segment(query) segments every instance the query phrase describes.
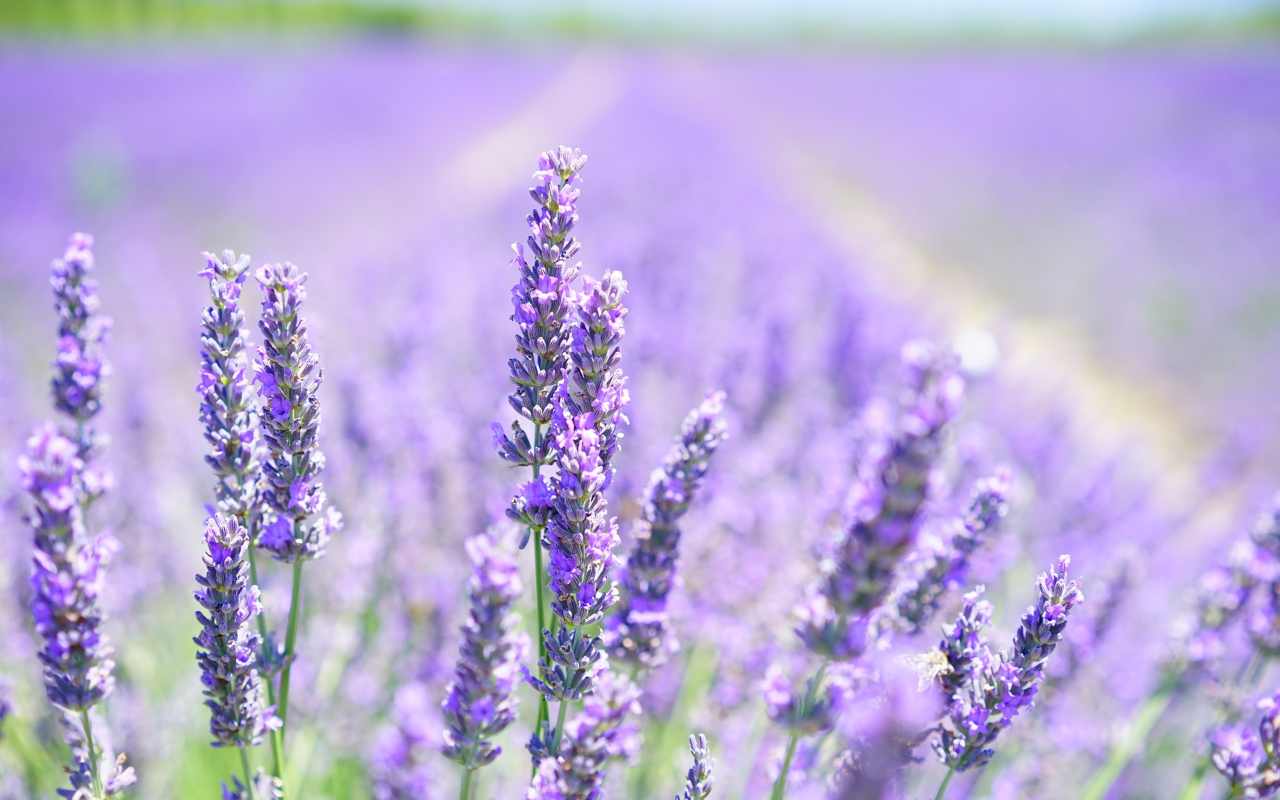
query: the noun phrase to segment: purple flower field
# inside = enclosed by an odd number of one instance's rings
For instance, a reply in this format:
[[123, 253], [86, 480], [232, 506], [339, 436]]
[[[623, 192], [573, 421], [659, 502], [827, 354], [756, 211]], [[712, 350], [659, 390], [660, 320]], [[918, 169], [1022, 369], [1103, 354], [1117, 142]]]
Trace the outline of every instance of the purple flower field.
[[780, 55], [536, 46], [521, 49], [401, 42], [216, 42], [122, 47], [5, 43], [0, 71], [0, 577], [0, 798], [797, 798], [1246, 798], [1280, 794], [1280, 491], [1276, 364], [1280, 335], [1280, 54], [1273, 48]]

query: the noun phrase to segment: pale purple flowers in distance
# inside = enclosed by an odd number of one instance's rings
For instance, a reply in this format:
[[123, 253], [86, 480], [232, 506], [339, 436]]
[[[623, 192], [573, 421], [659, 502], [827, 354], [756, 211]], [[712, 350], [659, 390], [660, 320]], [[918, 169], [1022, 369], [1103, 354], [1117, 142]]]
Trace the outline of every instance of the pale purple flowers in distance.
[[445, 755], [470, 770], [492, 763], [502, 749], [491, 741], [515, 719], [516, 703], [513, 693], [520, 680], [521, 668], [528, 646], [527, 637], [514, 631], [519, 620], [512, 607], [522, 591], [517, 562], [491, 533], [481, 533], [468, 540], [466, 548], [475, 569], [469, 583], [470, 613], [463, 629], [458, 661], [442, 707], [446, 724], [443, 737]]
[[249, 515], [256, 501], [258, 470], [256, 443], [255, 397], [251, 389], [244, 313], [240, 305], [240, 298], [249, 268], [249, 257], [226, 251], [221, 259], [212, 253], [205, 253], [206, 267], [198, 274], [208, 279], [211, 301], [202, 314], [200, 382], [195, 389], [200, 396], [199, 415], [209, 450], [205, 458], [217, 477], [216, 493], [217, 507], [222, 512], [236, 515], [243, 524], [249, 525]]
[[[575, 149], [560, 147], [542, 154], [529, 192], [536, 205], [528, 216], [529, 234], [525, 246], [513, 244], [514, 260], [519, 276], [512, 290], [513, 320], [517, 325], [516, 356], [509, 361], [511, 379], [516, 386], [508, 401], [516, 413], [542, 430], [550, 426], [554, 412], [553, 399], [562, 382], [572, 338], [571, 317], [574, 302], [572, 287], [580, 268], [573, 260], [580, 246], [571, 232], [578, 219], [575, 205], [579, 195], [580, 172], [587, 158]], [[532, 440], [517, 420], [507, 436], [500, 425], [494, 424], [494, 441], [500, 455], [513, 465], [547, 464], [550, 459], [550, 437], [537, 436]]]
[[606, 670], [598, 681], [595, 692], [585, 699], [584, 707], [565, 727], [559, 752], [541, 761], [526, 796], [528, 800], [598, 800], [604, 784], [607, 764], [611, 761], [630, 757], [636, 746], [636, 730], [627, 718], [640, 712], [639, 691], [631, 681], [624, 676]]
[[200, 649], [197, 654], [206, 705], [211, 711], [210, 728], [213, 746], [255, 746], [277, 722], [271, 709], [264, 707], [263, 688], [256, 664], [259, 641], [253, 627], [254, 620], [261, 611], [258, 588], [250, 583], [248, 557], [248, 534], [235, 516], [219, 514], [206, 520], [204, 535], [206, 546], [204, 573], [195, 577], [200, 588], [194, 594], [200, 608], [194, 613], [202, 629], [194, 640]]
[[52, 264], [50, 282], [53, 290], [58, 321], [58, 347], [52, 384], [55, 406], [85, 429], [85, 441], [76, 442], [85, 458], [96, 442], [86, 425], [101, 410], [101, 381], [111, 373], [102, 349], [111, 324], [111, 319], [98, 313], [99, 305], [96, 280], [90, 276], [94, 268], [93, 237], [78, 232], [72, 236], [63, 257]]
[[1261, 700], [1257, 706], [1261, 714], [1256, 733], [1234, 726], [1221, 728], [1213, 734], [1211, 759], [1214, 766], [1229, 782], [1232, 797], [1272, 797], [1280, 788], [1280, 692]]
[[727, 434], [723, 414], [724, 392], [712, 392], [684, 420], [680, 437], [663, 464], [651, 477], [633, 546], [621, 575], [621, 600], [606, 626], [605, 643], [615, 660], [655, 667], [662, 663], [676, 644], [667, 624], [667, 599], [675, 583], [681, 533], [679, 522], [689, 508], [709, 467], [710, 459]]
[[989, 617], [989, 611], [967, 598], [962, 618], [938, 647], [947, 665], [938, 680], [948, 693], [946, 715], [936, 727], [933, 748], [943, 762], [958, 771], [984, 766], [994, 754], [992, 743], [1017, 715], [1032, 704], [1043, 679], [1045, 661], [1062, 640], [1070, 611], [1084, 599], [1078, 583], [1068, 577], [1069, 556], [1061, 556], [1047, 573], [1042, 574], [1037, 581], [1038, 597], [1036, 603], [1023, 615], [1010, 652], [995, 658], [975, 632]]
[[689, 747], [692, 758], [692, 764], [686, 775], [686, 780], [683, 792], [677, 796], [675, 800], [707, 800], [711, 797], [713, 786], [712, 761], [705, 734], [696, 734], [689, 737]]
[[111, 692], [114, 685], [112, 651], [100, 629], [104, 616], [99, 604], [106, 564], [117, 547], [114, 539], [106, 535], [91, 539], [84, 526], [82, 477], [84, 465], [76, 445], [47, 423], [28, 439], [26, 454], [19, 458], [22, 486], [34, 501], [30, 520], [34, 531], [31, 608], [37, 632], [44, 642], [39, 655], [44, 668], [45, 691], [53, 704], [70, 711], [85, 711]]
[[341, 515], [326, 505], [326, 496], [319, 478], [325, 460], [317, 442], [320, 419], [318, 393], [321, 377], [318, 358], [312, 350], [301, 309], [305, 296], [306, 274], [290, 263], [264, 265], [254, 274], [264, 293], [259, 327], [263, 337], [255, 367], [262, 400], [261, 428], [267, 452], [262, 465], [262, 499], [273, 515], [260, 532], [259, 545], [285, 563], [320, 557], [332, 535], [342, 527]]

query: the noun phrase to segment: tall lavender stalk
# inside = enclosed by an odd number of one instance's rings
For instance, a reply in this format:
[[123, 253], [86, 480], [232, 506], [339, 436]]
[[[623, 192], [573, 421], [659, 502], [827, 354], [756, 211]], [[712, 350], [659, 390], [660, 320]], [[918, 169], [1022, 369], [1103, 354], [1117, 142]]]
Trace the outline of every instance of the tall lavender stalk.
[[663, 464], [651, 477], [635, 541], [619, 580], [622, 587], [621, 600], [607, 624], [605, 642], [613, 659], [640, 667], [651, 668], [661, 665], [676, 645], [667, 623], [667, 600], [675, 582], [681, 532], [679, 522], [689, 508], [708, 470], [711, 457], [727, 435], [723, 415], [724, 392], [713, 392], [684, 419], [680, 437]]
[[527, 800], [599, 800], [609, 761], [628, 758], [635, 750], [636, 732], [626, 718], [639, 712], [639, 691], [628, 678], [605, 670], [598, 680], [595, 691], [585, 702], [583, 709], [564, 727], [564, 739], [557, 752], [542, 760], [526, 795]]
[[100, 302], [97, 292], [97, 282], [92, 276], [94, 269], [93, 236], [77, 232], [71, 238], [63, 258], [53, 261], [50, 280], [58, 319], [58, 339], [52, 390], [55, 408], [70, 418], [79, 455], [86, 465], [90, 463], [92, 451], [102, 442], [91, 424], [102, 408], [101, 395], [103, 381], [111, 374], [111, 368], [104, 355], [105, 339], [113, 324], [111, 319], [98, 313]]
[[711, 797], [713, 785], [712, 763], [710, 753], [705, 735], [698, 734], [689, 736], [689, 747], [693, 762], [686, 774], [686, 780], [683, 792], [677, 796], [675, 800], [707, 800]]
[[[254, 274], [264, 293], [259, 326], [263, 339], [255, 366], [263, 408], [261, 428], [266, 447], [261, 490], [264, 516], [257, 543], [281, 562], [292, 564], [291, 594], [277, 702], [281, 741], [286, 733], [291, 672], [296, 656], [296, 637], [302, 602], [302, 570], [305, 562], [322, 556], [331, 536], [341, 528], [341, 514], [326, 505], [326, 495], [319, 477], [325, 462], [317, 442], [320, 419], [318, 393], [321, 377], [318, 358], [311, 349], [306, 324], [301, 314], [307, 276], [291, 263], [264, 265]], [[275, 778], [283, 777], [277, 767]]]
[[515, 720], [516, 704], [512, 695], [519, 680], [528, 645], [527, 637], [515, 633], [516, 617], [511, 608], [522, 592], [517, 564], [491, 533], [481, 533], [467, 541], [467, 551], [475, 569], [469, 583], [470, 615], [462, 630], [463, 638], [453, 679], [447, 689], [443, 708], [446, 724], [443, 738], [445, 755], [464, 767], [461, 800], [468, 798], [473, 772], [497, 759], [502, 750], [491, 741]]
[[976, 610], [976, 603], [967, 602], [960, 619], [939, 645], [947, 665], [938, 680], [947, 693], [947, 712], [936, 729], [932, 747], [949, 770], [936, 795], [943, 798], [953, 773], [984, 766], [994, 754], [992, 746], [998, 736], [1025, 709], [1031, 706], [1043, 680], [1045, 662], [1062, 640], [1071, 610], [1085, 598], [1077, 581], [1069, 579], [1070, 557], [1063, 555], [1037, 581], [1038, 599], [1023, 616], [1009, 653], [994, 657], [977, 630], [989, 619], [989, 609]]
[[[509, 514], [527, 529], [521, 547], [532, 537], [534, 545], [538, 662], [546, 658], [543, 632], [547, 627], [544, 592], [543, 533], [551, 501], [541, 471], [552, 462], [548, 432], [554, 412], [553, 398], [560, 388], [567, 365], [571, 334], [569, 323], [574, 304], [572, 286], [581, 267], [573, 260], [580, 246], [571, 233], [578, 220], [576, 204], [580, 194], [580, 173], [588, 159], [579, 150], [562, 146], [541, 154], [529, 193], [535, 204], [527, 219], [529, 230], [525, 246], [512, 244], [518, 279], [512, 290], [513, 321], [516, 325], [516, 356], [509, 361], [510, 375], [515, 388], [509, 398], [510, 407], [533, 428], [529, 432], [521, 420], [513, 421], [509, 435], [496, 423], [492, 426], [498, 454], [509, 464], [531, 468], [531, 479], [514, 498]], [[539, 697], [539, 725], [547, 720], [548, 709], [545, 697]]]

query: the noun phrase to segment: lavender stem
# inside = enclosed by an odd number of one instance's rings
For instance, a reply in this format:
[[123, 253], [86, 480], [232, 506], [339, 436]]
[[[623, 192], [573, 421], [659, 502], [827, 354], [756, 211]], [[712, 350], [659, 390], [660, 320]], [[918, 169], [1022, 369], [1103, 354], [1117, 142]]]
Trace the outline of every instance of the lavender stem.
[[92, 725], [88, 710], [84, 709], [79, 712], [79, 716], [85, 741], [87, 756], [90, 766], [95, 797], [102, 797], [103, 789], [100, 771], [100, 759], [93, 736]]
[[934, 800], [944, 800], [948, 787], [955, 773], [955, 766], [950, 766], [935, 795]]
[[460, 800], [470, 800], [472, 781], [475, 769], [465, 769], [462, 780], [459, 795]]
[[[535, 586], [537, 609], [537, 628], [534, 635], [538, 648], [538, 664], [542, 663], [545, 656], [545, 644], [542, 633], [546, 629], [544, 589], [545, 579], [541, 533], [530, 527], [534, 548], [535, 570]], [[549, 707], [545, 696], [539, 693], [538, 726], [549, 719]], [[541, 452], [543, 433], [543, 426], [539, 423], [534, 423], [534, 452]], [[532, 466], [532, 478], [535, 482], [540, 480], [540, 463], [535, 461]]]
[[277, 712], [281, 722], [279, 736], [282, 745], [285, 737], [290, 690], [291, 670], [294, 658], [297, 629], [301, 603], [302, 560], [298, 559], [293, 563], [291, 599], [286, 634], [284, 657], [285, 661], [280, 681], [279, 705]]
[[788, 773], [799, 742], [799, 734], [794, 731], [790, 733], [788, 743], [778, 777], [775, 782], [771, 794], [771, 800], [784, 800]]
[[241, 763], [245, 780], [246, 791], [249, 800], [255, 800], [253, 776], [249, 761], [246, 747], [242, 744], [239, 748]]

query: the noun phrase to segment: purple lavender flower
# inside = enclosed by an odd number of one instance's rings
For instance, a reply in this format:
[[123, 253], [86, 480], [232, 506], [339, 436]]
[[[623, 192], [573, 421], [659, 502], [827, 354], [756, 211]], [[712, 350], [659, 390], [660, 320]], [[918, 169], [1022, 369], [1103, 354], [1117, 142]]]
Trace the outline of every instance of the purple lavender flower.
[[1249, 615], [1247, 626], [1251, 641], [1259, 653], [1269, 658], [1280, 655], [1280, 497], [1276, 497], [1270, 508], [1260, 516], [1251, 533], [1251, 541], [1260, 554], [1255, 564], [1254, 575], [1261, 580], [1262, 601]]
[[467, 551], [475, 568], [469, 585], [470, 615], [462, 630], [463, 637], [453, 681], [449, 684], [443, 710], [446, 723], [443, 738], [445, 755], [470, 771], [491, 763], [502, 751], [491, 741], [515, 719], [516, 705], [512, 695], [519, 680], [528, 645], [527, 638], [514, 632], [518, 619], [511, 608], [522, 592], [516, 561], [491, 534], [481, 533], [467, 541]]
[[91, 540], [84, 526], [80, 485], [84, 465], [76, 445], [47, 423], [28, 439], [26, 454], [19, 459], [22, 484], [33, 500], [31, 523], [35, 534], [31, 604], [36, 630], [43, 640], [41, 652], [47, 695], [52, 703], [71, 712], [84, 712], [110, 693], [114, 685], [112, 649], [100, 629], [104, 617], [99, 604], [106, 564], [118, 545], [106, 534]]
[[264, 292], [259, 325], [263, 338], [255, 368], [263, 405], [261, 426], [268, 454], [262, 468], [262, 499], [273, 515], [260, 532], [259, 545], [285, 563], [321, 557], [332, 534], [341, 529], [341, 516], [333, 507], [326, 508], [326, 496], [319, 478], [325, 463], [317, 441], [320, 417], [317, 393], [322, 376], [317, 356], [311, 349], [301, 307], [305, 299], [306, 274], [290, 263], [264, 265], [255, 275]]
[[[953, 690], [947, 698], [947, 714], [937, 727], [933, 745], [940, 759], [952, 770], [961, 771], [985, 765], [995, 753], [991, 745], [1012, 720], [1033, 703], [1043, 677], [1045, 661], [1062, 639], [1070, 611], [1084, 599], [1078, 583], [1068, 578], [1069, 556], [1061, 556], [1050, 571], [1041, 575], [1037, 583], [1039, 594], [1036, 604], [1024, 614], [1010, 652], [994, 660], [984, 657], [985, 645], [968, 642], [968, 623], [957, 623], [955, 630], [962, 633], [954, 649], [950, 647], [953, 637], [945, 637], [941, 649], [949, 666], [943, 674], [943, 689], [955, 688], [959, 673], [951, 669], [952, 654], [976, 650], [978, 655], [969, 671], [967, 686]], [[966, 612], [980, 619], [966, 602]]]
[[371, 756], [371, 768], [374, 796], [378, 800], [429, 800], [436, 795], [436, 776], [440, 744], [435, 739], [438, 728], [434, 716], [438, 708], [430, 689], [419, 681], [401, 687], [394, 695], [391, 712], [392, 724], [376, 741]]
[[63, 258], [52, 262], [51, 279], [58, 319], [58, 348], [52, 385], [55, 407], [70, 417], [77, 431], [77, 444], [81, 457], [87, 461], [98, 440], [89, 424], [101, 409], [101, 383], [111, 372], [102, 347], [111, 326], [111, 319], [98, 313], [99, 305], [96, 281], [90, 276], [94, 268], [93, 239], [88, 234], [77, 233], [72, 236]]
[[916, 564], [914, 573], [899, 584], [887, 604], [887, 622], [911, 636], [922, 631], [937, 612], [944, 592], [949, 588], [964, 583], [971, 556], [996, 529], [1001, 518], [1007, 513], [1008, 475], [1001, 473], [979, 482], [964, 519], [954, 521], [949, 537], [933, 544]]
[[221, 800], [283, 800], [284, 796], [283, 788], [280, 782], [260, 770], [252, 777], [253, 788], [252, 792], [237, 776], [231, 776], [231, 785], [222, 784], [221, 791]]
[[944, 428], [956, 414], [965, 387], [953, 357], [920, 342], [908, 344], [902, 351], [907, 380], [895, 425], [889, 436], [869, 444], [859, 466], [859, 473], [851, 494], [851, 523], [833, 549], [820, 563], [821, 580], [799, 611], [800, 623], [798, 632], [805, 644], [817, 654], [842, 660], [858, 657], [868, 647], [868, 616], [882, 605], [889, 594], [896, 567], [915, 541], [921, 522], [921, 511], [929, 494], [935, 464], [942, 449]]
[[554, 411], [553, 399], [563, 380], [572, 334], [569, 319], [574, 302], [571, 288], [580, 268], [573, 260], [580, 246], [571, 231], [578, 220], [576, 205], [579, 194], [580, 171], [588, 159], [578, 150], [562, 146], [541, 155], [530, 194], [536, 205], [527, 218], [530, 232], [526, 242], [531, 259], [520, 244], [513, 245], [519, 278], [512, 291], [513, 319], [517, 326], [516, 357], [509, 361], [512, 380], [516, 387], [508, 400], [514, 411], [536, 427], [532, 442], [519, 422], [513, 422], [510, 437], [495, 422], [494, 436], [499, 454], [511, 464], [523, 466], [544, 465], [551, 461], [550, 439], [541, 435], [551, 423]]
[[194, 595], [202, 609], [195, 612], [202, 629], [194, 641], [199, 647], [197, 662], [201, 668], [206, 704], [211, 711], [210, 728], [213, 747], [230, 746], [245, 748], [257, 745], [276, 723], [272, 710], [264, 706], [262, 684], [256, 665], [259, 639], [252, 627], [254, 619], [261, 611], [258, 589], [250, 583], [247, 556], [249, 542], [245, 529], [234, 516], [220, 514], [206, 520], [204, 535], [207, 549], [204, 574], [195, 576], [200, 588]]
[[5, 678], [0, 678], [0, 740], [3, 740], [4, 734], [4, 725], [6, 720], [12, 712], [12, 691], [10, 683]]
[[727, 435], [723, 416], [724, 392], [713, 392], [684, 419], [680, 437], [661, 468], [652, 474], [634, 545], [620, 578], [622, 599], [607, 625], [605, 642], [612, 657], [623, 662], [653, 667], [660, 665], [675, 646], [667, 621], [667, 599], [674, 584], [681, 534], [679, 522], [690, 506], [709, 467], [710, 458]]
[[830, 731], [842, 711], [846, 709], [854, 691], [854, 673], [844, 664], [828, 665], [807, 679], [802, 692], [796, 692], [791, 680], [779, 665], [770, 665], [763, 682], [762, 689], [768, 717], [797, 735], [805, 735]]
[[981, 631], [990, 623], [993, 611], [990, 603], [981, 599], [985, 588], [979, 586], [965, 595], [962, 607], [950, 629], [946, 630], [937, 650], [941, 657], [938, 675], [938, 681], [945, 697], [950, 698], [960, 692], [973, 681], [975, 674], [981, 673], [990, 663], [991, 654]]
[[606, 671], [596, 682], [595, 692], [587, 698], [583, 710], [566, 725], [557, 753], [542, 760], [526, 795], [529, 800], [598, 800], [601, 796], [608, 763], [613, 760], [629, 758], [636, 748], [636, 731], [626, 718], [639, 712], [639, 691], [627, 677]]
[[1213, 734], [1211, 760], [1214, 766], [1228, 781], [1231, 791], [1230, 797], [1242, 797], [1257, 798], [1274, 796], [1280, 789], [1280, 692], [1261, 700], [1258, 705], [1261, 715], [1256, 734], [1231, 726], [1220, 729]]
[[200, 381], [196, 389], [201, 398], [199, 414], [210, 449], [205, 458], [217, 477], [216, 496], [217, 508], [224, 513], [235, 515], [247, 528], [250, 524], [249, 516], [256, 502], [258, 474], [254, 396], [250, 390], [249, 366], [246, 352], [247, 332], [239, 298], [249, 270], [249, 258], [226, 251], [221, 259], [211, 253], [204, 254], [208, 265], [199, 275], [208, 278], [211, 301], [202, 314]]
[[705, 735], [697, 734], [689, 736], [689, 747], [693, 762], [686, 774], [686, 780], [683, 792], [677, 796], [675, 800], [707, 800], [712, 794], [713, 784], [712, 763]]

